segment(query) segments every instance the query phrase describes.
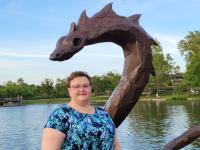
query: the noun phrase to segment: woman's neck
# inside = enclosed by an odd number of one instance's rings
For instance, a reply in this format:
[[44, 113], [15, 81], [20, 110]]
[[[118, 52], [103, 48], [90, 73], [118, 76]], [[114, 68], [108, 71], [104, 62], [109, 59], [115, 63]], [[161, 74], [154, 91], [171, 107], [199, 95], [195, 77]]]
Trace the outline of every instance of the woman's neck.
[[79, 107], [84, 107], [82, 108], [90, 106], [89, 101], [78, 101], [71, 99], [72, 100], [68, 103], [72, 103], [71, 104], [76, 106]]
[[77, 103], [72, 100], [67, 104], [70, 106], [70, 107], [81, 113], [94, 114], [95, 112], [95, 108], [88, 103], [80, 103], [82, 104]]
[[73, 100], [72, 99], [69, 103], [70, 106], [78, 107], [82, 108], [86, 108], [90, 106], [89, 102], [77, 102]]

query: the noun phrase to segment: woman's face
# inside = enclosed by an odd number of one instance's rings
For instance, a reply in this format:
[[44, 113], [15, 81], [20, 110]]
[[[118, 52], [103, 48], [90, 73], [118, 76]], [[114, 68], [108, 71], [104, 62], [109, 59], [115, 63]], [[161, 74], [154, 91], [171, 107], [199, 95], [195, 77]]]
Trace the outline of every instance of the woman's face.
[[89, 102], [89, 99], [92, 93], [92, 88], [89, 81], [86, 77], [82, 76], [84, 77], [76, 77], [72, 80], [71, 80], [68, 90], [70, 96], [72, 100], [80, 102]]

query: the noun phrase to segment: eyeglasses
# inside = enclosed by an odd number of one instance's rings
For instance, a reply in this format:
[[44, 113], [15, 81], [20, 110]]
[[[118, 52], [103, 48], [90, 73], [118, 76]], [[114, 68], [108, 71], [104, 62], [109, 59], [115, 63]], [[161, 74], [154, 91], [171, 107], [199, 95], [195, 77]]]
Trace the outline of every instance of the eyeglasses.
[[85, 84], [81, 85], [77, 84], [78, 85], [71, 85], [70, 88], [79, 89], [83, 88], [86, 89], [90, 87], [90, 84]]

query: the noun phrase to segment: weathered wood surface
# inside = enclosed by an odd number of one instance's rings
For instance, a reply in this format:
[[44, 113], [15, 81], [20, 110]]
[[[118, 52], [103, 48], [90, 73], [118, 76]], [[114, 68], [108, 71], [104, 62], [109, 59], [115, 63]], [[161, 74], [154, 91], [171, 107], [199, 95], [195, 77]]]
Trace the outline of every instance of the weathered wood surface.
[[194, 141], [198, 138], [200, 137], [200, 125], [196, 125], [198, 126], [195, 126], [191, 128], [186, 131], [181, 135], [176, 138], [168, 143], [163, 149], [164, 150], [177, 150], [182, 148], [186, 146]]

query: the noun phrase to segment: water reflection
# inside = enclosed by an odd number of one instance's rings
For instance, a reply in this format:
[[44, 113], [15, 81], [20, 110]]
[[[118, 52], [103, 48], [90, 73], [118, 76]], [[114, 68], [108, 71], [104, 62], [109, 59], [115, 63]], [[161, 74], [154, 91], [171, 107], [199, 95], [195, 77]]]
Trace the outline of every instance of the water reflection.
[[48, 107], [50, 105], [34, 105], [32, 106], [27, 106], [7, 107], [0, 107], [0, 123], [1, 127], [0, 132], [0, 150], [1, 148], [4, 150], [11, 149], [20, 150], [24, 149], [29, 150], [33, 150], [40, 149], [41, 134], [43, 126], [45, 122], [45, 120], [48, 116], [50, 112], [53, 109], [54, 105], [52, 105]]
[[[120, 127], [118, 132], [127, 133], [128, 135], [123, 134], [123, 136], [121, 140], [125, 139], [129, 139], [126, 145], [124, 144], [123, 148], [128, 149], [137, 149], [141, 148], [156, 149], [160, 149], [168, 142], [181, 134], [189, 128], [200, 123], [199, 119], [200, 119], [199, 107], [200, 105], [199, 101], [183, 102], [159, 102], [150, 101], [146, 102], [140, 102], [136, 105], [134, 109], [129, 115], [124, 123]], [[190, 145], [183, 149], [200, 149], [200, 142], [199, 140]]]
[[[143, 102], [143, 101], [137, 104], [133, 110], [119, 128], [118, 133], [119, 139], [123, 150], [137, 149], [152, 150], [160, 150], [167, 143], [174, 138], [181, 134], [186, 130], [191, 127], [195, 125], [200, 124], [200, 101], [169, 102], [159, 101], [156, 102], [152, 101]], [[40, 149], [41, 135], [43, 127], [49, 115], [59, 104], [55, 104], [53, 105], [35, 105], [29, 106], [7, 107], [0, 107], [0, 149], [5, 150], [9, 149], [22, 150], [22, 149], [31, 150]], [[199, 140], [184, 148], [186, 150], [196, 149], [200, 149], [200, 142]]]

